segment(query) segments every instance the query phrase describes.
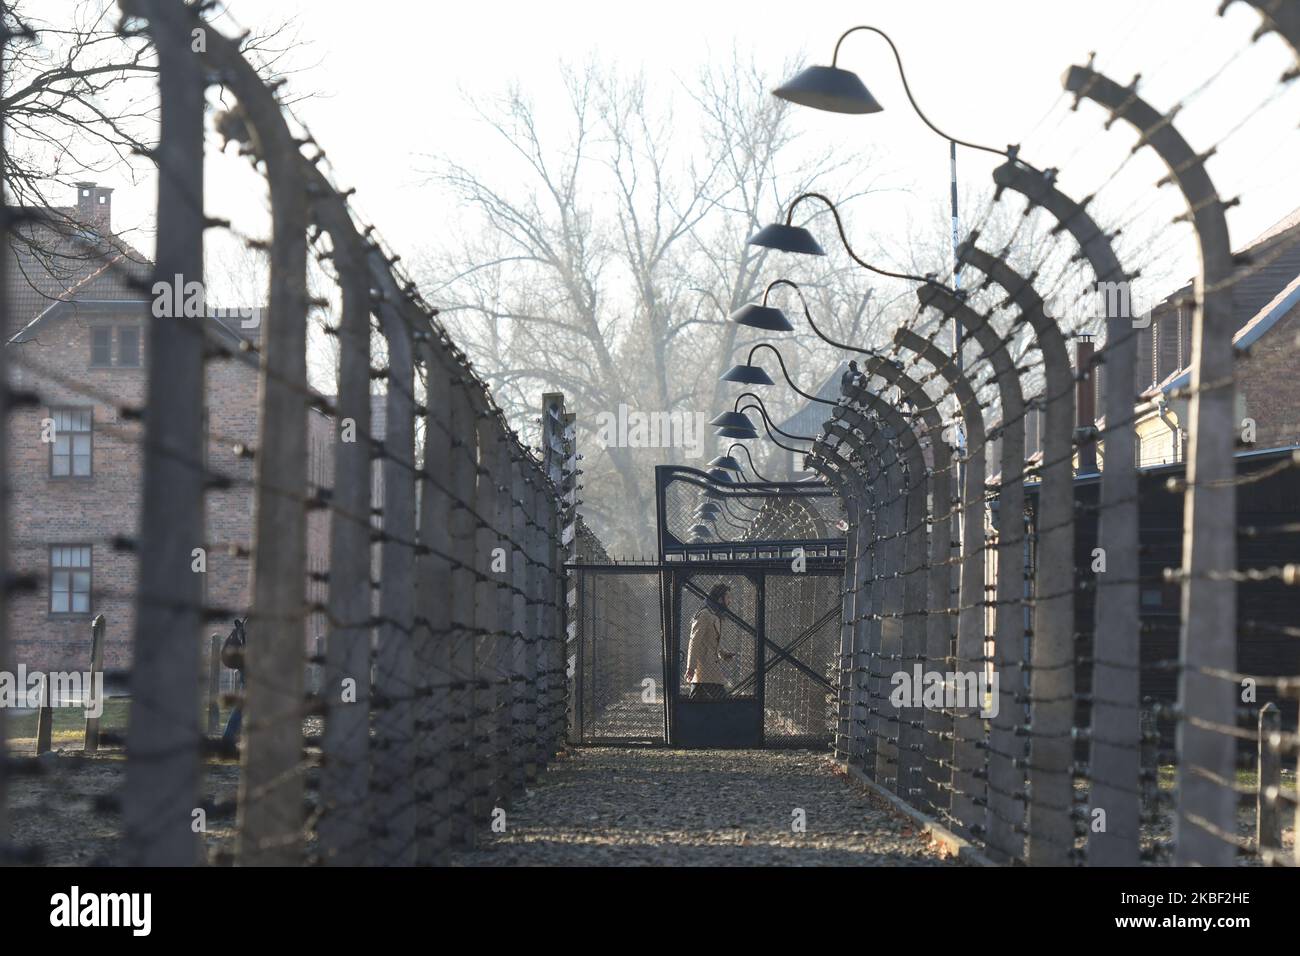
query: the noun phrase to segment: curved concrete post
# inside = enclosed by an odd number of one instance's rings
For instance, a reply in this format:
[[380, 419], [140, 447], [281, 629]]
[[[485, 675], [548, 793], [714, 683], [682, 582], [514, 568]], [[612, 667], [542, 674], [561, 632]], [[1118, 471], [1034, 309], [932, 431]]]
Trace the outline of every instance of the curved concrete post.
[[[1254, 35], [1255, 40], [1269, 32], [1277, 32], [1290, 46], [1296, 57], [1296, 65], [1281, 76], [1281, 82], [1285, 83], [1300, 77], [1300, 6], [1292, 0], [1245, 0], [1258, 13], [1263, 22]], [[1221, 16], [1231, 4], [1233, 0], [1224, 0], [1218, 12]]]
[[1169, 168], [1168, 181], [1176, 184], [1184, 197], [1197, 238], [1201, 269], [1194, 285], [1195, 307], [1192, 325], [1192, 357], [1182, 563], [1178, 752], [1180, 756], [1175, 861], [1181, 865], [1233, 865], [1237, 847], [1215, 832], [1235, 833], [1237, 796], [1230, 782], [1235, 779], [1235, 740], [1224, 728], [1235, 727], [1235, 683], [1211, 674], [1236, 670], [1236, 492], [1234, 362], [1233, 338], [1237, 325], [1231, 309], [1231, 285], [1234, 268], [1225, 209], [1204, 166], [1209, 154], [1197, 155], [1167, 117], [1160, 114], [1137, 95], [1135, 86], [1123, 87], [1088, 66], [1073, 66], [1064, 77], [1065, 90], [1103, 105], [1111, 114], [1107, 126], [1121, 118], [1139, 132], [1139, 145], [1150, 145]]
[[451, 843], [451, 766], [459, 735], [453, 728], [455, 695], [452, 689], [452, 586], [453, 578], [451, 524], [455, 506], [449, 494], [454, 450], [451, 423], [451, 403], [456, 364], [435, 335], [428, 335], [416, 343], [425, 371], [425, 427], [419, 501], [419, 550], [416, 567], [416, 680], [421, 703], [416, 719], [418, 768], [415, 783], [420, 812], [417, 823], [418, 863], [423, 866], [442, 862]]
[[[855, 684], [854, 711], [862, 715], [862, 768], [871, 778], [888, 787], [896, 777], [898, 760], [897, 736], [889, 736], [885, 723], [897, 723], [897, 717], [880, 705], [888, 696], [881, 691], [887, 678], [883, 665], [886, 614], [896, 614], [901, 608], [901, 592], [896, 574], [902, 559], [902, 539], [897, 530], [902, 527], [904, 514], [902, 462], [888, 437], [873, 422], [856, 413], [858, 424], [841, 422], [836, 418], [827, 423], [827, 431], [839, 435], [864, 462], [864, 474], [870, 487], [871, 519], [869, 528], [865, 528], [871, 559], [864, 571], [870, 571], [870, 578], [860, 579], [859, 601], [855, 601], [853, 645], [855, 674], [861, 675]], [[874, 476], [867, 470], [871, 461], [877, 462]], [[896, 642], [891, 625], [891, 643]]]
[[271, 203], [270, 295], [261, 342], [259, 429], [256, 458], [250, 632], [247, 653], [237, 859], [244, 865], [294, 865], [302, 860], [304, 775], [299, 772], [302, 756], [306, 517], [302, 501], [307, 481], [307, 420], [306, 329], [307, 325], [306, 250], [307, 203], [299, 150], [273, 93], [240, 54], [238, 44], [195, 16], [192, 25], [205, 31], [207, 61], [238, 100], [242, 121], [226, 129], [249, 137], [253, 153], [265, 163]]
[[[935, 368], [956, 397], [965, 424], [967, 452], [962, 479], [960, 524], [961, 532], [961, 564], [959, 569], [957, 631], [953, 670], [984, 670], [985, 646], [985, 539], [983, 519], [986, 475], [986, 438], [982, 409], [966, 376], [957, 367], [955, 361], [932, 342], [909, 329], [899, 329], [894, 336], [895, 344], [912, 351]], [[968, 834], [982, 838], [986, 832], [987, 789], [984, 779], [986, 760], [984, 722], [978, 713], [959, 714], [954, 724], [954, 766], [951, 814]]]
[[1002, 259], [975, 246], [973, 238], [959, 246], [956, 261], [974, 266], [1006, 291], [1009, 301], [1033, 330], [1044, 363], [1045, 394], [1041, 402], [1044, 418], [1037, 515], [1037, 542], [1034, 575], [1034, 616], [1030, 681], [1031, 712], [1028, 859], [1032, 865], [1068, 865], [1074, 850], [1073, 787], [1075, 694], [1074, 539], [1073, 438], [1075, 423], [1075, 382], [1069, 354], [1059, 326], [1045, 314], [1044, 303], [1032, 286], [1033, 277], [1023, 278]]
[[[874, 355], [864, 361], [863, 374], [874, 374], [900, 389], [902, 398], [913, 403], [921, 419], [930, 444], [933, 466], [929, 473], [930, 492], [929, 515], [929, 554], [926, 578], [926, 607], [924, 625], [923, 657], [925, 665], [946, 665], [951, 651], [952, 631], [949, 621], [951, 610], [952, 529], [954, 509], [951, 448], [945, 438], [942, 418], [934, 402], [919, 382], [887, 359]], [[924, 796], [936, 816], [947, 819], [951, 803], [954, 712], [942, 707], [923, 707], [921, 721], [923, 726], [922, 757], [929, 766], [923, 770]]]
[[837, 716], [834, 748], [836, 760], [847, 760], [852, 749], [853, 738], [852, 709], [853, 674], [852, 667], [852, 647], [853, 619], [858, 577], [868, 560], [860, 547], [861, 516], [855, 478], [847, 471], [848, 463], [838, 458], [834, 449], [827, 446], [820, 436], [814, 443], [812, 452], [805, 456], [805, 465], [819, 474], [836, 492], [845, 508], [847, 525], [845, 565], [842, 589], [837, 691]]
[[[885, 617], [882, 636], [883, 660], [894, 662], [893, 673], [908, 676], [913, 665], [921, 664], [925, 648], [925, 618], [928, 580], [925, 571], [927, 562], [928, 474], [915, 432], [900, 412], [876, 395], [859, 386], [849, 390], [848, 397], [872, 412], [894, 433], [896, 444], [906, 463], [906, 484], [896, 497], [902, 507], [897, 534], [902, 543], [902, 562], [893, 576], [902, 598]], [[924, 795], [924, 739], [921, 701], [913, 699], [898, 710], [898, 768], [897, 793], [916, 806]], [[847, 406], [838, 406], [836, 415], [860, 427], [866, 422], [861, 413]]]
[[[340, 286], [341, 310], [337, 328], [339, 346], [332, 497], [333, 515], [330, 522], [329, 627], [321, 692], [324, 717], [320, 787], [319, 854], [326, 865], [355, 866], [365, 864], [372, 807], [370, 803], [371, 603], [371, 466], [374, 440], [370, 414], [370, 344], [371, 282], [367, 247], [356, 230], [343, 200], [314, 165], [303, 160], [302, 166], [312, 188], [311, 214], [316, 224], [330, 235], [333, 262]], [[345, 681], [353, 682], [354, 694], [344, 694]]]
[[382, 823], [373, 829], [375, 838], [370, 841], [371, 865], [414, 865], [416, 845], [415, 756], [414, 714], [415, 700], [413, 641], [415, 551], [409, 544], [416, 522], [414, 446], [414, 327], [404, 314], [405, 299], [381, 250], [372, 247], [369, 254], [370, 273], [379, 293], [378, 312], [380, 329], [387, 346], [385, 433], [383, 439], [379, 617], [375, 669], [375, 742], [372, 761], [374, 813]]
[[1001, 407], [1001, 424], [994, 430], [1001, 435], [1000, 475], [997, 493], [998, 519], [996, 604], [994, 640], [999, 699], [989, 747], [987, 846], [995, 857], [1018, 860], [1024, 852], [1025, 748], [1020, 734], [1025, 721], [1022, 665], [1026, 638], [1025, 603], [1024, 462], [1024, 402], [1018, 374], [1002, 339], [987, 320], [942, 286], [929, 282], [916, 291], [921, 305], [936, 308], [947, 317], [957, 319], [994, 369]]
[[1080, 205], [1059, 190], [1052, 179], [1009, 162], [993, 172], [998, 190], [1011, 189], [1048, 212], [1072, 236], [1093, 270], [1097, 285], [1096, 303], [1104, 310], [1107, 340], [1095, 357], [1105, 370], [1102, 403], [1104, 447], [1116, 451], [1104, 457], [1098, 510], [1097, 545], [1106, 561], [1104, 573], [1095, 576], [1095, 606], [1092, 645], [1091, 773], [1089, 805], [1106, 809], [1106, 831], [1089, 830], [1087, 855], [1090, 866], [1137, 866], [1140, 858], [1140, 730], [1139, 710], [1140, 640], [1137, 477], [1135, 457], [1124, 450], [1135, 447], [1134, 405], [1135, 401], [1136, 334], [1133, 321], [1122, 306], [1128, 296], [1112, 294], [1114, 289], [1125, 290], [1128, 278], [1106, 235]]
[[[870, 743], [867, 731], [867, 679], [870, 668], [863, 658], [867, 656], [865, 637], [867, 624], [871, 617], [875, 558], [874, 537], [875, 532], [874, 481], [868, 462], [869, 450], [862, 441], [833, 419], [825, 425], [826, 436], [839, 438], [841, 443], [829, 449], [826, 457], [840, 472], [850, 511], [848, 537], [854, 558], [852, 572], [846, 567], [846, 593], [841, 645], [841, 660], [843, 716], [846, 726], [844, 755], [847, 762], [863, 764]], [[854, 450], [861, 463], [841, 458], [844, 446]]]

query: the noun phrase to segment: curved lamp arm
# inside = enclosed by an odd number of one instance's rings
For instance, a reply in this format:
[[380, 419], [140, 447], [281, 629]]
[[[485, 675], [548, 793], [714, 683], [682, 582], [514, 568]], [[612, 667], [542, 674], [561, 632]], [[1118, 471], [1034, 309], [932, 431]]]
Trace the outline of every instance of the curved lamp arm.
[[801, 194], [792, 201], [788, 207], [785, 225], [791, 226], [794, 209], [805, 199], [819, 199], [831, 212], [844, 248], [852, 260], [872, 272], [883, 276], [920, 282], [925, 282], [928, 278], [905, 273], [898, 273], [876, 267], [856, 254], [849, 244], [838, 209], [832, 200], [820, 193], [808, 192]]
[[899, 51], [893, 41], [883, 30], [869, 25], [860, 25], [851, 28], [843, 33], [836, 42], [831, 66], [836, 67], [841, 44], [851, 34], [858, 31], [869, 31], [882, 37], [889, 46], [894, 55], [899, 71], [905, 93], [916, 114], [934, 132], [945, 139], [966, 147], [1006, 157], [1014, 161], [1018, 161], [1018, 148], [1013, 145], [1003, 150], [959, 139], [948, 134], [940, 129], [924, 114], [912, 93], [905, 72]]
[[740, 408], [738, 399], [736, 411], [744, 411], [754, 408], [760, 411], [769, 438], [779, 447], [797, 454], [806, 454], [809, 449], [800, 449], [783, 444], [773, 435], [773, 431], [789, 439], [812, 443], [815, 439], [805, 436], [795, 435], [785, 432], [771, 422], [764, 408], [755, 396], [750, 395], [757, 403]]
[[771, 483], [769, 479], [765, 478], [758, 470], [746, 445], [736, 442], [726, 450], [729, 455], [734, 449], [739, 448], [743, 450], [753, 472], [756, 477], [761, 481]]
[[825, 335], [817, 326], [813, 320], [807, 301], [799, 285], [792, 280], [782, 278], [773, 281], [765, 288], [762, 303], [766, 307], [770, 292], [778, 286], [787, 286], [795, 292], [802, 304], [805, 317], [809, 325], [817, 336], [829, 345], [843, 350], [865, 355], [875, 356], [881, 354], [873, 350], [851, 345], [834, 340]]
[[769, 343], [760, 343], [751, 348], [746, 364], [752, 366], [754, 354], [760, 349], [769, 349], [775, 354], [785, 379], [791, 388], [799, 395], [813, 402], [833, 406], [837, 403], [806, 392], [798, 387], [789, 374], [784, 362], [783, 357], [777, 348]]

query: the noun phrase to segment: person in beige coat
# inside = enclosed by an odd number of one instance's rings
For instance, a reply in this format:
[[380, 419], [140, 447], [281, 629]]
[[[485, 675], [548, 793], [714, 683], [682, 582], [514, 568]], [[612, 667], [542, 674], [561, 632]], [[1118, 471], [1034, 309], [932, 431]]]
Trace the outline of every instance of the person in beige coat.
[[705, 606], [692, 619], [687, 654], [685, 679], [690, 688], [690, 699], [721, 699], [726, 696], [725, 679], [721, 663], [733, 658], [734, 654], [721, 650], [721, 610], [727, 606], [728, 585], [719, 583], [711, 589]]

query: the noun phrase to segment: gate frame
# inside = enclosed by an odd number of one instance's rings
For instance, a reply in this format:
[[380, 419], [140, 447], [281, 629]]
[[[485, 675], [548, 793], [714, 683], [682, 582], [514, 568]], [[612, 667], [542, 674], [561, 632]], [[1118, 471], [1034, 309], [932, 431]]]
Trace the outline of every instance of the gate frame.
[[[664, 745], [668, 739], [666, 682], [667, 673], [662, 565], [657, 562], [604, 563], [587, 561], [564, 564], [565, 572], [572, 576], [575, 598], [573, 613], [576, 627], [575, 654], [573, 681], [574, 741], [575, 745]], [[621, 575], [655, 575], [660, 591], [659, 609], [660, 613], [659, 634], [661, 666], [660, 687], [663, 694], [661, 705], [661, 733], [659, 738], [603, 736], [588, 738], [585, 732], [584, 719], [586, 656], [586, 640], [582, 630], [587, 575], [593, 573], [609, 573]]]

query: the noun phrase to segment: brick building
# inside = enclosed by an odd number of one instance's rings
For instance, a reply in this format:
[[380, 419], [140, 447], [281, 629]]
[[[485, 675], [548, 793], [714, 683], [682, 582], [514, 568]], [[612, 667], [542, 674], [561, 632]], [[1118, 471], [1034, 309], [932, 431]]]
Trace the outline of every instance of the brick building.
[[[135, 616], [136, 554], [122, 544], [137, 538], [143, 489], [143, 424], [133, 412], [143, 406], [147, 382], [150, 261], [112, 234], [111, 189], [82, 182], [76, 207], [25, 211], [28, 220], [9, 251], [6, 340], [12, 387], [32, 400], [12, 412], [9, 421], [12, 565], [35, 586], [12, 598], [9, 623], [15, 661], [37, 670], [83, 668], [89, 663], [90, 619], [103, 612], [107, 622], [106, 667], [129, 667]], [[236, 453], [237, 445], [257, 447], [257, 345], [262, 321], [258, 309], [228, 315], [211, 309], [203, 324], [210, 343], [223, 353], [206, 364], [205, 465], [211, 473], [229, 478], [229, 487], [207, 493], [205, 604], [242, 615], [248, 609], [254, 463]], [[313, 410], [309, 422], [309, 484], [329, 485], [333, 432], [328, 418]], [[328, 548], [328, 518], [317, 510], [309, 519], [309, 568], [323, 569]], [[308, 640], [324, 628], [316, 614], [308, 621]], [[309, 582], [309, 599], [321, 599], [321, 584]], [[230, 624], [219, 618], [209, 626], [224, 633]]]
[[[1300, 444], [1300, 383], [1295, 360], [1296, 335], [1300, 328], [1300, 210], [1296, 210], [1236, 253], [1245, 260], [1245, 275], [1232, 286], [1232, 306], [1239, 328], [1233, 339], [1238, 351], [1236, 366], [1236, 421], [1254, 423], [1254, 450]], [[1139, 330], [1136, 393], [1140, 396], [1136, 423], [1138, 464], [1144, 466], [1183, 462], [1187, 445], [1188, 398], [1178, 395], [1190, 385], [1190, 283], [1152, 308], [1150, 327]]]

